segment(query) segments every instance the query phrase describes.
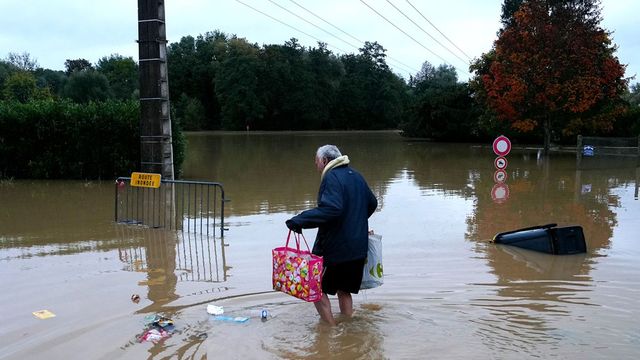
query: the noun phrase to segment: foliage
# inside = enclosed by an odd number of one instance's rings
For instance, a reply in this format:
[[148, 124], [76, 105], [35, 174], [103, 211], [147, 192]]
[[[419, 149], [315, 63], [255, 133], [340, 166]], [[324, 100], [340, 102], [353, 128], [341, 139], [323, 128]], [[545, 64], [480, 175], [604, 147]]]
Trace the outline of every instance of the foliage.
[[378, 43], [365, 42], [358, 55], [343, 55], [340, 59], [344, 68], [344, 77], [341, 79], [337, 94], [336, 106], [332, 120], [332, 127], [338, 129], [385, 129], [396, 128], [400, 122], [407, 102], [407, 91], [405, 82], [390, 71], [386, 63], [385, 49]]
[[504, 0], [501, 9], [501, 21], [503, 28], [507, 28], [515, 23], [515, 14], [520, 8], [524, 0]]
[[88, 60], [84, 59], [67, 59], [64, 64], [65, 65], [66, 73], [69, 76], [76, 72], [80, 72], [84, 71], [93, 70], [93, 66]]
[[135, 162], [139, 158], [138, 105], [134, 102], [114, 102], [78, 104], [67, 101], [36, 101], [24, 104], [13, 102], [0, 102], [0, 154], [0, 159], [4, 159], [0, 165], [0, 174], [5, 177], [29, 178], [113, 178], [136, 169]]
[[57, 98], [62, 97], [62, 93], [65, 85], [68, 79], [66, 74], [62, 71], [56, 71], [48, 69], [38, 68], [33, 73], [36, 79], [36, 83], [39, 88], [49, 88], [50, 91], [53, 97]]
[[78, 103], [86, 103], [92, 101], [103, 101], [112, 98], [112, 94], [107, 77], [103, 74], [94, 70], [88, 70], [86, 71], [76, 71], [72, 73], [65, 85], [63, 91], [64, 96]]
[[630, 87], [630, 91], [628, 91], [625, 95], [626, 99], [629, 103], [631, 106], [640, 107], [640, 83], [635, 83]]
[[6, 79], [4, 84], [3, 95], [4, 99], [25, 103], [32, 100], [44, 100], [52, 98], [48, 88], [38, 88], [36, 84], [36, 79], [30, 72], [22, 71], [15, 72]]
[[187, 129], [194, 130], [205, 130], [207, 125], [205, 121], [206, 116], [205, 113], [205, 109], [201, 102], [196, 98], [192, 98], [183, 93], [176, 101], [172, 102], [172, 108], [177, 119], [179, 119], [182, 126]]
[[620, 96], [627, 83], [623, 78], [624, 68], [613, 55], [615, 48], [611, 43], [608, 33], [599, 27], [600, 11], [596, 0], [579, 0], [563, 1], [527, 0], [514, 14], [513, 22], [501, 31], [490, 56], [476, 62], [473, 67], [476, 72], [475, 82], [482, 85], [487, 104], [500, 120], [507, 121], [513, 129], [526, 133], [542, 129], [547, 150], [553, 133], [555, 138], [570, 136], [580, 133], [588, 134], [611, 131], [614, 120], [624, 109], [620, 102]]
[[132, 57], [127, 57], [117, 54], [113, 54], [108, 57], [101, 58], [97, 63], [96, 70], [107, 78], [110, 88], [114, 98], [122, 100], [133, 99], [139, 86], [138, 66]]
[[310, 116], [309, 109], [316, 101], [311, 91], [311, 75], [306, 49], [300, 45], [296, 39], [292, 38], [283, 45], [265, 45], [260, 54], [260, 59], [258, 79], [258, 92], [264, 106], [264, 113], [260, 118], [260, 123], [251, 128], [281, 130], [317, 128], [320, 124], [310, 123], [318, 118]]
[[221, 121], [223, 129], [232, 130], [241, 130], [258, 122], [260, 117], [263, 113], [263, 106], [258, 93], [258, 60], [259, 50], [256, 45], [248, 43], [244, 38], [232, 38], [228, 43], [226, 56], [216, 74], [216, 94], [221, 107]]
[[472, 100], [469, 94], [468, 85], [458, 82], [455, 68], [451, 66], [441, 65], [436, 69], [429, 63], [425, 61], [420, 72], [410, 81], [409, 85], [412, 89], [414, 96], [409, 115], [401, 125], [404, 134], [409, 136], [420, 137], [449, 141], [468, 141], [480, 138], [480, 132], [475, 123]]
[[[138, 162], [140, 158], [139, 117], [139, 103], [135, 101], [121, 101], [91, 102], [84, 104], [74, 103], [68, 100], [60, 101], [34, 101], [26, 103], [0, 101], [0, 177], [33, 178], [64, 178], [83, 179], [96, 178], [109, 179], [128, 174], [138, 169]], [[174, 148], [174, 165], [178, 174], [184, 157], [184, 139], [179, 126], [173, 128]]]
[[4, 84], [7, 78], [12, 74], [18, 70], [14, 65], [8, 62], [1, 60], [0, 61], [0, 99], [2, 99], [3, 93], [2, 95], [2, 91], [4, 88]]
[[341, 83], [341, 80], [344, 75], [344, 69], [343, 65], [337, 57], [328, 50], [326, 43], [318, 43], [317, 47], [309, 49], [306, 57], [309, 74], [306, 86], [309, 87], [309, 92], [313, 95], [305, 105], [303, 110], [309, 123], [308, 128], [319, 129], [326, 129], [331, 128], [331, 120], [333, 116], [332, 112], [337, 102], [337, 92]]
[[[475, 76], [470, 79], [468, 84], [476, 118], [476, 124], [480, 134], [491, 134], [495, 137], [496, 134], [502, 134], [507, 136], [512, 140], [532, 143], [542, 138], [542, 132], [537, 129], [529, 133], [525, 134], [513, 129], [508, 122], [500, 121], [495, 111], [489, 106], [487, 106], [488, 100], [488, 96], [481, 77]], [[495, 50], [492, 49], [473, 62], [470, 67], [471, 71], [477, 74], [485, 74], [489, 72], [490, 66], [495, 59]]]
[[628, 110], [617, 119], [614, 125], [614, 128], [611, 135], [621, 137], [636, 136], [640, 136], [640, 83], [634, 83], [625, 93], [623, 98], [629, 105]]
[[344, 55], [339, 58], [326, 49], [326, 44], [320, 43], [315, 48], [304, 48], [294, 37], [282, 45], [264, 45], [260, 47], [245, 40], [216, 31], [195, 37], [188, 36], [169, 46], [168, 61], [171, 84], [170, 89], [177, 117], [190, 116], [189, 120], [180, 118], [185, 127], [190, 130], [207, 129], [243, 130], [248, 129], [265, 130], [348, 129], [380, 129], [397, 128], [408, 102], [407, 87], [403, 80], [391, 72], [386, 64], [384, 47], [376, 43], [366, 43], [358, 55]]
[[[177, 43], [170, 44], [168, 48], [168, 66], [170, 85], [170, 95], [172, 99], [181, 100], [183, 94], [191, 99], [197, 100], [204, 108], [202, 118], [197, 121], [183, 121], [185, 129], [196, 130], [201, 128], [191, 128], [191, 124], [200, 126], [204, 129], [220, 129], [220, 108], [215, 88], [215, 79], [217, 70], [221, 61], [223, 61], [227, 50], [227, 35], [218, 31], [204, 33], [196, 38], [189, 36], [185, 36]], [[183, 114], [187, 111], [182, 106], [187, 106], [187, 102], [179, 101], [174, 104], [178, 115]]]
[[617, 118], [613, 126], [613, 129], [609, 135], [619, 137], [640, 136], [640, 106], [636, 105], [631, 107]]
[[38, 68], [38, 64], [36, 60], [31, 58], [30, 53], [24, 52], [21, 54], [10, 52], [7, 57], [7, 61], [14, 66], [16, 69], [27, 72], [32, 72]]

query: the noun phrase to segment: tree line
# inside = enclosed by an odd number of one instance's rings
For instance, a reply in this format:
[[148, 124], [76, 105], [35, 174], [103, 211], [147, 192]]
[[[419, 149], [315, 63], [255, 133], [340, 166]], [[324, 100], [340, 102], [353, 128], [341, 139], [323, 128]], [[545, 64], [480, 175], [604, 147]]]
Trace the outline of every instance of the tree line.
[[376, 42], [365, 42], [357, 53], [337, 55], [331, 52], [324, 43], [318, 43], [316, 47], [303, 47], [293, 38], [281, 45], [258, 45], [216, 30], [196, 37], [186, 36], [168, 47], [168, 59], [172, 105], [186, 130], [303, 130], [402, 129], [407, 136], [422, 137], [448, 141], [463, 141], [483, 138], [487, 133], [473, 121], [478, 111], [467, 84], [459, 82], [455, 68], [448, 65], [433, 66], [426, 61], [421, 70], [407, 81], [391, 70], [386, 61], [386, 49]]
[[187, 129], [260, 130], [365, 129], [395, 129], [402, 119], [408, 99], [407, 89], [403, 79], [392, 72], [385, 62], [385, 51], [381, 44], [366, 42], [357, 54], [334, 55], [323, 42], [312, 48], [302, 47], [294, 37], [282, 45], [264, 45], [260, 47], [241, 38], [214, 31], [197, 37], [187, 36], [167, 47], [171, 97], [177, 115]]
[[36, 60], [31, 58], [30, 53], [9, 53], [5, 59], [0, 61], [0, 100], [25, 103], [34, 100], [49, 100], [68, 99], [77, 103], [97, 102], [111, 100], [137, 100], [138, 94], [138, 66], [133, 58], [115, 54], [99, 59], [95, 66], [85, 59], [69, 59], [65, 61], [65, 71], [46, 69], [39, 66]]

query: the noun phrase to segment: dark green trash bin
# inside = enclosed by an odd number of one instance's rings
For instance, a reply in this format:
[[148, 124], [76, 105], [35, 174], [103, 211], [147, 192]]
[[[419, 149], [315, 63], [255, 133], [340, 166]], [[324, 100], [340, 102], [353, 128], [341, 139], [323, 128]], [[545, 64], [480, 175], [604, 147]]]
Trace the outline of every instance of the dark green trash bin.
[[582, 253], [586, 252], [586, 244], [582, 227], [576, 226], [557, 227], [557, 223], [538, 226], [530, 227], [507, 232], [499, 233], [493, 237], [493, 242], [497, 244], [504, 244], [551, 254], [564, 255]]

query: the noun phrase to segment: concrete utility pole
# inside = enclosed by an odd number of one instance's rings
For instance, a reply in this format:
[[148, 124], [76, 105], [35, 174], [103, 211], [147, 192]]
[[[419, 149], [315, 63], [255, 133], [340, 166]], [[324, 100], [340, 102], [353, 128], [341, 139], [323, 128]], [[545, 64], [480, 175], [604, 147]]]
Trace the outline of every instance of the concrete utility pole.
[[174, 180], [173, 156], [168, 81], [164, 0], [138, 0], [139, 66], [140, 81], [141, 137], [141, 171], [152, 173], [160, 173], [163, 179]]

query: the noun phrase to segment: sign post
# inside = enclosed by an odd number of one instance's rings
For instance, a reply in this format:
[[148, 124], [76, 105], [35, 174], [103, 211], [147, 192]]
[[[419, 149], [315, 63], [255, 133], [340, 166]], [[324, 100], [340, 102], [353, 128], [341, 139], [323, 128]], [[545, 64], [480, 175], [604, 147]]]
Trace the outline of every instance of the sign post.
[[506, 136], [500, 135], [493, 141], [492, 148], [494, 152], [497, 156], [494, 161], [494, 165], [496, 169], [493, 176], [495, 184], [491, 191], [491, 196], [494, 202], [499, 204], [505, 202], [509, 196], [509, 189], [507, 184], [505, 183], [508, 177], [506, 170], [508, 163], [506, 157], [509, 153], [511, 149], [511, 142]]

